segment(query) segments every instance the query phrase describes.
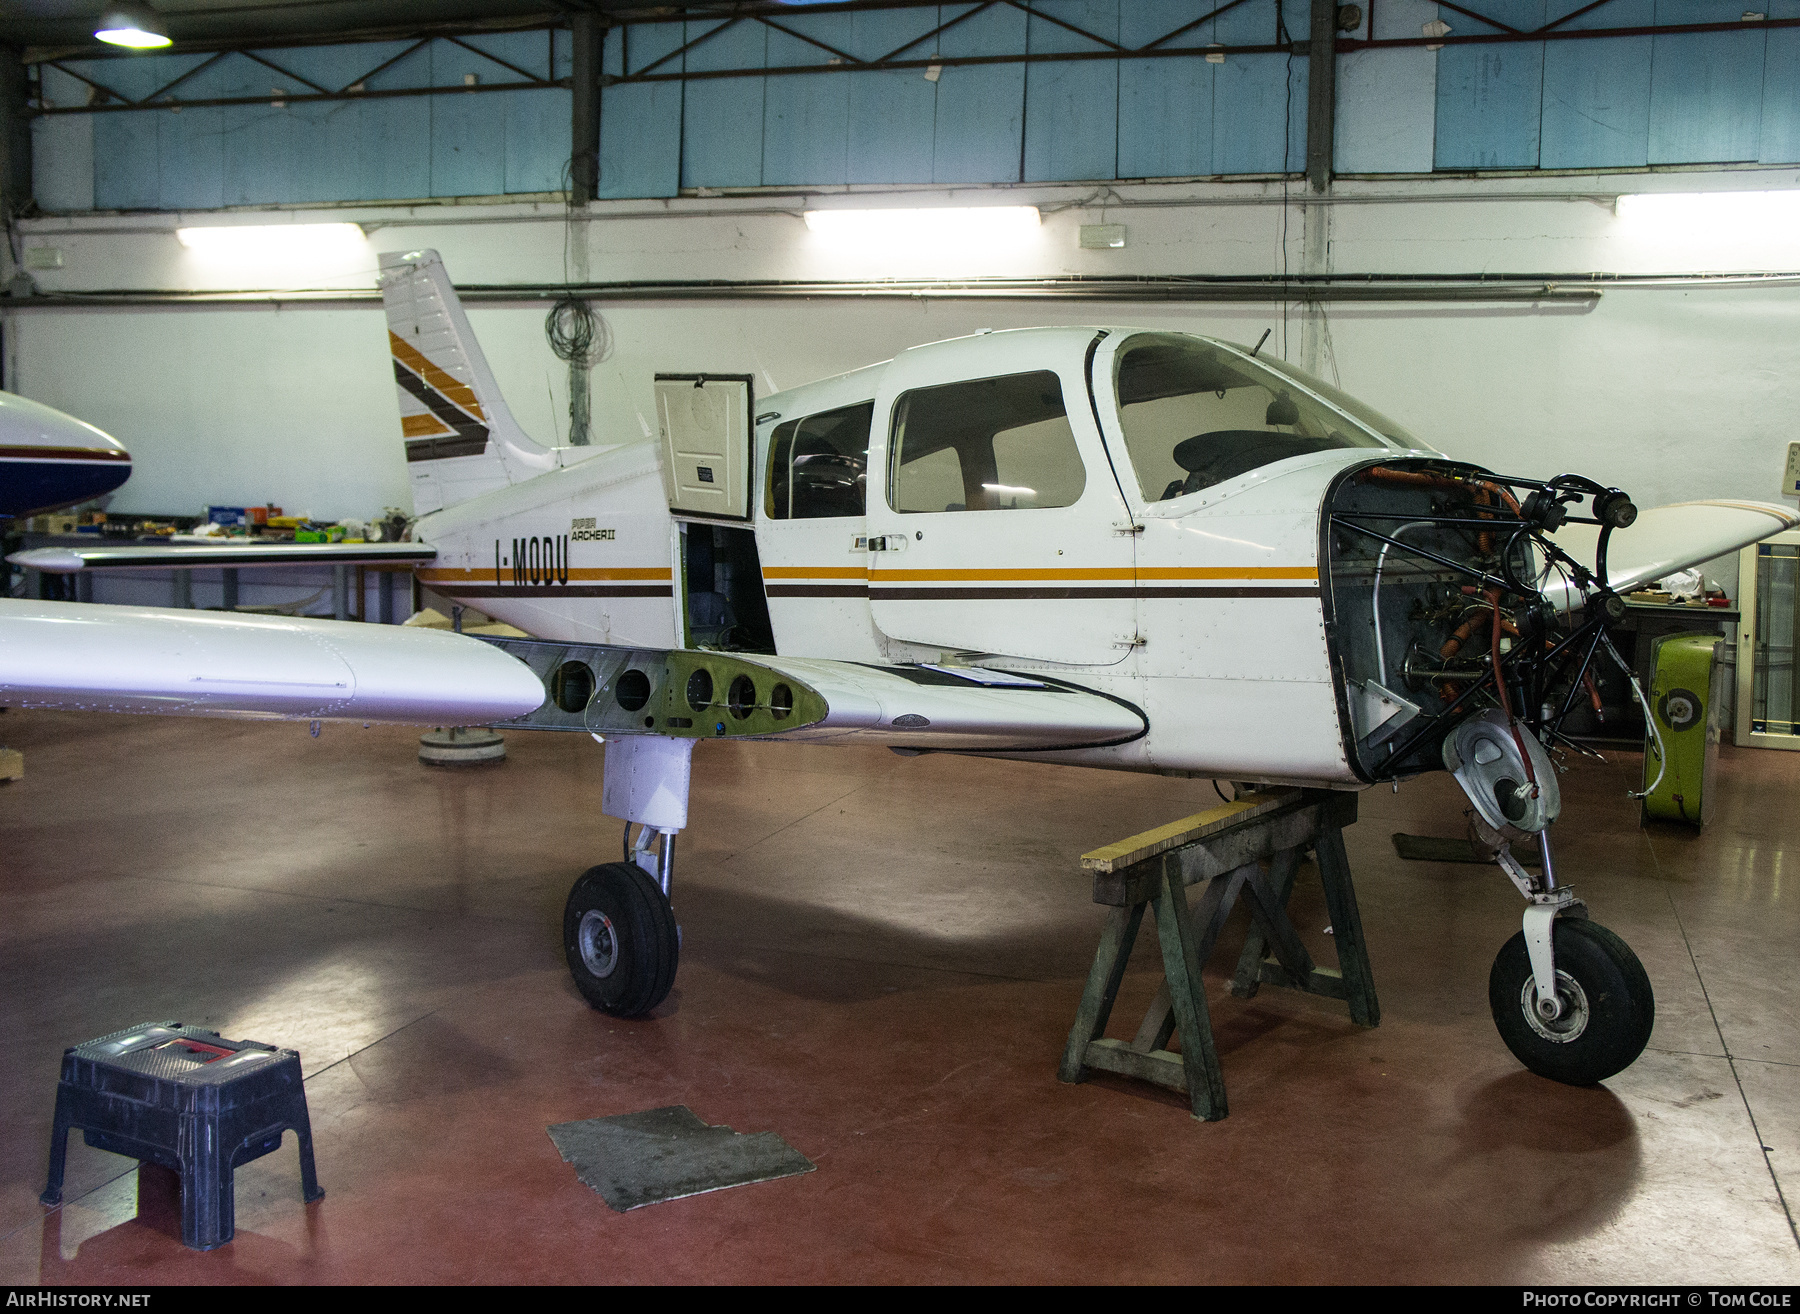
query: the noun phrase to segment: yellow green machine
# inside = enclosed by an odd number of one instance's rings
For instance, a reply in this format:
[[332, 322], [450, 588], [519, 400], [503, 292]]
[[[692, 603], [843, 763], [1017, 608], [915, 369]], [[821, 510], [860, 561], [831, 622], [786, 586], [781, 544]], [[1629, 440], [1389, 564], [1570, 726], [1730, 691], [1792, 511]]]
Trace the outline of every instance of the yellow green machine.
[[1696, 827], [1703, 825], [1711, 803], [1724, 687], [1723, 668], [1719, 660], [1723, 640], [1713, 635], [1671, 635], [1656, 642], [1649, 711], [1659, 731], [1667, 768], [1656, 781], [1664, 760], [1658, 756], [1656, 737], [1646, 731], [1643, 787], [1658, 781], [1642, 802], [1645, 817], [1685, 822]]

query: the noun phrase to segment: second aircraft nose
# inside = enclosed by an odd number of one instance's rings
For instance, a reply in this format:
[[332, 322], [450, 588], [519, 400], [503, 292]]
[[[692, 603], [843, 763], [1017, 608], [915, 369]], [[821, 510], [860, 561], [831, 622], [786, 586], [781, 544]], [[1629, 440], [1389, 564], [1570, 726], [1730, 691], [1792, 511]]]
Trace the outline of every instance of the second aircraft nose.
[[101, 430], [53, 408], [15, 394], [0, 392], [0, 518], [25, 516], [83, 502], [116, 489], [129, 477], [132, 461], [124, 446]]

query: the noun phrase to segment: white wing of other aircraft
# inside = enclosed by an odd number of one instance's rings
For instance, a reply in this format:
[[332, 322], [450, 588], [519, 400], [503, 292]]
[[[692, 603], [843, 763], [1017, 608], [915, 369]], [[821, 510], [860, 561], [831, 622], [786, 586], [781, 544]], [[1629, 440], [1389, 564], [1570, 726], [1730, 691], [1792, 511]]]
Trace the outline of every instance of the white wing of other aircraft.
[[[512, 422], [435, 251], [382, 257], [388, 340], [416, 503], [425, 583], [538, 637], [491, 641], [365, 626], [58, 604], [0, 603], [0, 700], [33, 706], [513, 726], [590, 733], [607, 740], [602, 809], [641, 828], [632, 861], [593, 868], [572, 889], [563, 924], [570, 973], [594, 1006], [626, 1017], [647, 1014], [669, 993], [679, 950], [669, 895], [675, 834], [686, 826], [691, 753], [699, 740], [725, 737], [885, 744], [902, 752], [957, 751], [1114, 769], [1346, 790], [1449, 769], [1473, 803], [1477, 830], [1527, 903], [1521, 931], [1496, 960], [1495, 1019], [1508, 1046], [1534, 1072], [1582, 1084], [1626, 1067], [1646, 1044], [1655, 1010], [1641, 964], [1611, 932], [1567, 929], [1586, 909], [1555, 873], [1548, 830], [1561, 808], [1550, 754], [1595, 662], [1614, 660], [1603, 627], [1623, 614], [1619, 591], [1800, 524], [1790, 509], [1745, 502], [1694, 503], [1640, 513], [1624, 492], [1575, 475], [1502, 477], [1439, 452], [1352, 397], [1252, 349], [1161, 329], [1071, 327], [991, 333], [914, 348], [880, 364], [759, 400], [745, 375], [658, 375], [658, 439], [589, 449], [544, 449]], [[1509, 845], [1530, 838], [1543, 848], [1542, 875], [1514, 861]]]

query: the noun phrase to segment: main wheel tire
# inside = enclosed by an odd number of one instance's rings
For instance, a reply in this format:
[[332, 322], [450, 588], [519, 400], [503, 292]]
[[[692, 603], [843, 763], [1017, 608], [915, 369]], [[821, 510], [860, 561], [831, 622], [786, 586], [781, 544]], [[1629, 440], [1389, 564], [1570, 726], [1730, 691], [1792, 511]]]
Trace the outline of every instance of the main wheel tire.
[[636, 864], [610, 863], [589, 868], [573, 885], [565, 907], [564, 938], [568, 966], [579, 990], [594, 1007], [618, 1017], [640, 1017], [654, 1009], [670, 992], [676, 973], [679, 949], [678, 934], [672, 908], [656, 883]]
[[1490, 1007], [1502, 1039], [1523, 1065], [1536, 1074], [1571, 1085], [1592, 1085], [1628, 1067], [1645, 1048], [1654, 1024], [1654, 999], [1650, 982], [1636, 955], [1614, 932], [1584, 919], [1558, 918], [1552, 930], [1558, 993], [1563, 1002], [1563, 1015], [1550, 1023], [1536, 1013], [1537, 991], [1523, 931], [1513, 936], [1500, 950], [1490, 974]]

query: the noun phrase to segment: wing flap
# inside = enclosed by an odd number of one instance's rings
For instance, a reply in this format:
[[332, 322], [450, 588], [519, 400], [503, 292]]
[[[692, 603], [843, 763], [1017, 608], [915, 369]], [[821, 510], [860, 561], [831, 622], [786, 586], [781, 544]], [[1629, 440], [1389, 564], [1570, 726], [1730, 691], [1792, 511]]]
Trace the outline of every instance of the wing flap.
[[[1718, 500], [1672, 504], [1643, 511], [1631, 527], [1613, 532], [1608, 547], [1608, 582], [1616, 590], [1623, 593], [1697, 564], [1732, 552], [1800, 524], [1800, 515], [1790, 508], [1757, 502]], [[1599, 527], [1569, 523], [1552, 535], [1556, 543], [1578, 561], [1592, 563]], [[1565, 581], [1552, 580], [1543, 590], [1560, 609], [1579, 604], [1579, 593]]]
[[974, 752], [1035, 751], [1106, 746], [1136, 739], [1148, 729], [1142, 711], [1120, 700], [1046, 676], [938, 668], [683, 650], [653, 650], [486, 637], [485, 641], [512, 653], [538, 673], [547, 694], [542, 706], [511, 724], [532, 728], [586, 731], [604, 735], [662, 735], [680, 738], [744, 738], [867, 743], [908, 749]]
[[541, 703], [544, 688], [530, 670], [474, 638], [419, 628], [93, 604], [0, 600], [0, 704], [26, 708], [216, 716], [261, 719], [332, 719], [446, 725], [478, 725], [518, 717]]

